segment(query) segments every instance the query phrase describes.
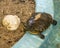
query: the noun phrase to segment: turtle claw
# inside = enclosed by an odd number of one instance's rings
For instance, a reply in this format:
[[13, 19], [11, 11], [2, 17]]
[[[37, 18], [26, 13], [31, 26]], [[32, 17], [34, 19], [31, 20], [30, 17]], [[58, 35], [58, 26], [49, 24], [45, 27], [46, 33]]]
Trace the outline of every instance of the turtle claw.
[[42, 34], [39, 35], [41, 39], [44, 39], [46, 37]]
[[52, 24], [55, 25], [57, 24], [57, 21], [55, 20], [54, 19]]

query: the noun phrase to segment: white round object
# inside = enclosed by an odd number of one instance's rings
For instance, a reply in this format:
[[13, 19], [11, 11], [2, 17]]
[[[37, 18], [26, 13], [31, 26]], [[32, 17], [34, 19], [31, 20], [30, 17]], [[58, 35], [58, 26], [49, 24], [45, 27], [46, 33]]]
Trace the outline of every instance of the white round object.
[[14, 15], [7, 15], [3, 18], [2, 23], [8, 30], [16, 30], [19, 26], [20, 22], [20, 18], [18, 16]]

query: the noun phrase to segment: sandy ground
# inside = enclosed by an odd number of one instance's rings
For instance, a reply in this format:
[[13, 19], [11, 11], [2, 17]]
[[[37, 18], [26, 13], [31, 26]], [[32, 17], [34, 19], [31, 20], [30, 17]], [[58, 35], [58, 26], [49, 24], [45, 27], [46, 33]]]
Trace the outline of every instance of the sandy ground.
[[13, 15], [17, 15], [21, 20], [21, 22], [26, 22], [29, 18], [31, 15], [31, 14], [35, 12], [35, 4], [34, 0], [22, 0], [24, 1], [20, 0], [0, 0], [0, 47], [3, 48], [11, 48], [11, 46], [15, 44], [24, 34], [23, 29], [23, 24], [21, 23], [18, 29], [14, 31], [8, 31], [2, 24], [2, 20], [5, 15], [9, 15], [9, 14]]

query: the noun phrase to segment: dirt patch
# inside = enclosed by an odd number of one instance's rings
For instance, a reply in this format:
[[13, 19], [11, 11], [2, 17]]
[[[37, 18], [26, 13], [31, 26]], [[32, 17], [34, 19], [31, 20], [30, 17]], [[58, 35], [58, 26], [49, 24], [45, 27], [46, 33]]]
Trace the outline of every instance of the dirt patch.
[[2, 20], [5, 15], [17, 15], [21, 20], [21, 22], [26, 22], [29, 18], [34, 11], [35, 13], [35, 4], [34, 0], [0, 0], [0, 47], [3, 48], [11, 48], [11, 46], [15, 44], [24, 34], [23, 29], [23, 24], [21, 23], [18, 29], [14, 31], [8, 31], [2, 24]]

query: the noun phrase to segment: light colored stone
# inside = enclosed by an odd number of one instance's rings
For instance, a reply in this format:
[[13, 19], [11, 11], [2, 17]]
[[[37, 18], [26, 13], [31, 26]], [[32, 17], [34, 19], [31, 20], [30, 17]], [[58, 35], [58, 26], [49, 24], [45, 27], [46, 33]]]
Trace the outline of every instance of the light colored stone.
[[4, 26], [5, 27], [9, 30], [16, 30], [19, 26], [20, 22], [20, 18], [18, 16], [14, 15], [7, 15], [3, 18], [2, 23]]

